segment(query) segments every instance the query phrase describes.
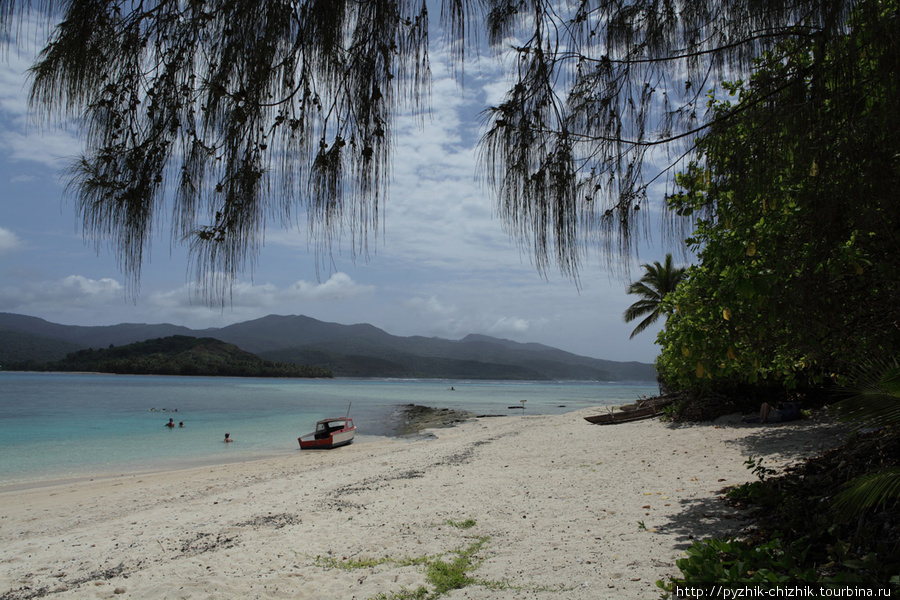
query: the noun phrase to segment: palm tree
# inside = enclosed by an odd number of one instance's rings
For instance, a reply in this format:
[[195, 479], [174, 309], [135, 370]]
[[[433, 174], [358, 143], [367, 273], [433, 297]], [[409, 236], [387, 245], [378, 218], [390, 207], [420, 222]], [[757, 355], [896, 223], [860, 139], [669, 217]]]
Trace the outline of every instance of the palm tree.
[[[900, 362], [894, 359], [861, 367], [853, 377], [854, 383], [842, 391], [847, 397], [833, 406], [839, 418], [854, 423], [860, 428], [886, 428], [886, 435], [897, 435], [897, 429], [900, 424]], [[844, 490], [835, 497], [835, 507], [852, 515], [858, 515], [866, 510], [897, 501], [900, 496], [900, 468], [875, 469], [848, 482]]]
[[642, 316], [647, 315], [637, 326], [631, 334], [630, 339], [634, 337], [655, 322], [659, 317], [661, 303], [665, 296], [674, 290], [684, 277], [686, 268], [674, 268], [671, 254], [667, 252], [664, 264], [657, 263], [641, 265], [645, 270], [643, 277], [629, 286], [626, 293], [638, 295], [642, 298], [630, 306], [623, 315], [625, 321], [630, 322]]

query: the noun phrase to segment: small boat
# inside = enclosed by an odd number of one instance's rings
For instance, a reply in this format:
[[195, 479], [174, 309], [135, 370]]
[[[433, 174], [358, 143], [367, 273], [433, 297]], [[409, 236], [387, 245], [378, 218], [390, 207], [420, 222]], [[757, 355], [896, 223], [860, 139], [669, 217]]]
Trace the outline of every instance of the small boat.
[[624, 423], [647, 419], [662, 415], [664, 410], [680, 397], [676, 394], [668, 394], [658, 397], [641, 399], [637, 403], [621, 406], [617, 412], [609, 411], [605, 414], [583, 417], [590, 423], [602, 425]]
[[348, 417], [337, 417], [318, 421], [314, 432], [299, 437], [298, 441], [301, 449], [330, 449], [349, 444], [353, 441], [355, 434], [355, 427], [352, 420]]
[[660, 414], [653, 405], [641, 408], [618, 412], [614, 412], [593, 416], [583, 417], [590, 423], [603, 425], [606, 424], [616, 424], [648, 419]]

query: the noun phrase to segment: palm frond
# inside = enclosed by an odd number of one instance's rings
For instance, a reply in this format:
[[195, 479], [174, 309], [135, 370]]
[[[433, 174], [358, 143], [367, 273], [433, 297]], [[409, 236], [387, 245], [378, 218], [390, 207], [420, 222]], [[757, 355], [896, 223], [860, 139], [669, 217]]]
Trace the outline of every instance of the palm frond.
[[891, 468], [857, 477], [846, 484], [846, 489], [836, 496], [834, 503], [835, 508], [841, 511], [847, 511], [851, 514], [857, 514], [870, 508], [885, 505], [900, 498], [900, 468]]
[[629, 322], [653, 312], [658, 312], [659, 304], [655, 302], [645, 300], [641, 300], [629, 306], [623, 314], [624, 322]]
[[650, 315], [638, 324], [635, 328], [631, 334], [629, 339], [631, 339], [646, 329], [651, 325], [658, 319], [659, 314], [658, 310]]
[[832, 406], [838, 418], [855, 424], [860, 427], [900, 426], [900, 365], [894, 362], [874, 367], [867, 367], [860, 370], [856, 377], [856, 383], [845, 388], [841, 394], [846, 397]]
[[658, 291], [652, 288], [642, 281], [631, 283], [627, 291], [628, 294], [639, 295], [647, 300], [652, 300], [657, 302], [661, 299]]
[[[843, 389], [842, 394], [847, 397], [832, 406], [838, 418], [853, 423], [858, 427], [887, 427], [900, 425], [900, 364], [895, 360], [861, 367], [854, 377], [856, 383]], [[890, 468], [860, 476], [848, 482], [842, 492], [835, 497], [834, 507], [851, 515], [857, 515], [870, 508], [886, 504], [900, 498], [900, 468]]]

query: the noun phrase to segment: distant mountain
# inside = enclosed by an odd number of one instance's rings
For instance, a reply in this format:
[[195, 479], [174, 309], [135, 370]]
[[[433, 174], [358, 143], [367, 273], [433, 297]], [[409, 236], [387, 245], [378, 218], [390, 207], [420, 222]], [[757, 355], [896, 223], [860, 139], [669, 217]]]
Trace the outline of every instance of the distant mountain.
[[122, 324], [111, 326], [75, 326], [56, 324], [39, 318], [9, 313], [0, 313], [0, 329], [6, 329], [48, 338], [62, 340], [76, 344], [79, 348], [96, 347], [105, 347], [111, 344], [117, 346], [150, 339], [176, 335], [197, 336], [196, 332], [188, 328], [169, 324], [150, 325], [140, 324]]
[[20, 331], [0, 326], [0, 366], [25, 359], [40, 362], [53, 361], [65, 357], [68, 353], [76, 351], [82, 348], [80, 344], [52, 337]]
[[460, 340], [451, 340], [418, 336], [405, 337], [395, 336], [368, 324], [345, 325], [320, 321], [304, 316], [269, 316], [220, 328], [196, 330], [169, 324], [126, 324], [98, 327], [68, 326], [51, 323], [38, 318], [0, 312], [0, 333], [7, 331], [30, 337], [33, 344], [15, 356], [3, 360], [9, 362], [34, 358], [28, 353], [49, 352], [49, 345], [72, 344], [80, 348], [101, 348], [174, 335], [215, 338], [234, 345], [268, 360], [321, 367], [331, 370], [336, 376], [357, 377], [631, 381], [656, 381], [654, 366], [645, 363], [612, 361], [580, 356], [537, 343], [522, 343], [480, 335], [470, 335]]

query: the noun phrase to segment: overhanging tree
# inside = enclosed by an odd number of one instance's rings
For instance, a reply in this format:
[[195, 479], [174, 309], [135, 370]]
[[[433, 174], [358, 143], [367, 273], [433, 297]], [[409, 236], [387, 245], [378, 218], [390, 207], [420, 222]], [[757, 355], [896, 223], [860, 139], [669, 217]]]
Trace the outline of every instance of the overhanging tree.
[[[190, 243], [200, 275], [223, 276], [213, 294], [222, 296], [229, 276], [244, 269], [257, 251], [267, 219], [287, 224], [300, 212], [308, 213], [310, 228], [327, 251], [335, 237], [348, 232], [354, 252], [364, 251], [367, 233], [375, 227], [388, 182], [393, 120], [402, 106], [417, 107], [428, 84], [428, 18], [424, 1], [378, 2], [243, 0], [129, 2], [74, 0], [40, 5], [60, 19], [32, 70], [31, 103], [42, 112], [80, 123], [86, 151], [71, 168], [70, 188], [88, 236], [114, 245], [124, 269], [137, 281], [152, 231], [168, 208], [173, 238]], [[2, 24], [9, 28], [14, 14], [27, 4], [8, 0], [1, 3]]]
[[[565, 272], [576, 272], [585, 249], [599, 247], [609, 259], [634, 253], [644, 236], [654, 195], [647, 190], [651, 184], [669, 176], [682, 159], [695, 156], [697, 138], [715, 122], [725, 126], [735, 118], [735, 113], [706, 114], [707, 93], [724, 80], [743, 78], [754, 69], [754, 59], [787, 40], [809, 45], [822, 45], [845, 32], [852, 1], [712, 0], [684, 1], [637, 0], [626, 2], [595, 0], [560, 2], [508, 0], [488, 3], [488, 26], [493, 45], [509, 44], [514, 57], [513, 82], [502, 103], [487, 112], [489, 128], [482, 142], [485, 174], [493, 185], [501, 215], [521, 241], [532, 244], [540, 269], [554, 262]], [[815, 74], [821, 57], [814, 56], [809, 72], [785, 74], [802, 78]]]
[[[88, 237], [117, 249], [123, 269], [137, 281], [154, 225], [168, 219], [173, 237], [192, 246], [200, 275], [225, 274], [217, 293], [224, 293], [228, 278], [252, 263], [267, 220], [287, 223], [303, 212], [325, 251], [340, 235], [349, 234], [354, 251], [365, 253], [367, 234], [376, 228], [389, 177], [393, 118], [403, 105], [417, 106], [428, 86], [428, 12], [425, 0], [144, 0], [0, 0], [0, 25], [7, 33], [30, 8], [50, 13], [59, 21], [35, 66], [31, 99], [36, 109], [81, 123], [86, 151], [72, 168], [71, 188]], [[599, 247], [612, 259], [635, 248], [646, 228], [647, 186], [693, 150], [695, 138], [710, 124], [704, 109], [706, 91], [721, 77], [748, 72], [754, 59], [784, 40], [824, 47], [829, 39], [845, 33], [852, 0], [635, 1], [443, 0], [440, 10], [451, 39], [445, 47], [458, 61], [475, 38], [468, 33], [485, 22], [491, 45], [513, 55], [510, 89], [501, 105], [487, 109], [482, 166], [506, 226], [533, 254], [541, 272], [556, 264], [564, 274], [575, 275], [586, 250]], [[821, 57], [814, 52], [808, 70], [785, 77], [815, 77]]]

